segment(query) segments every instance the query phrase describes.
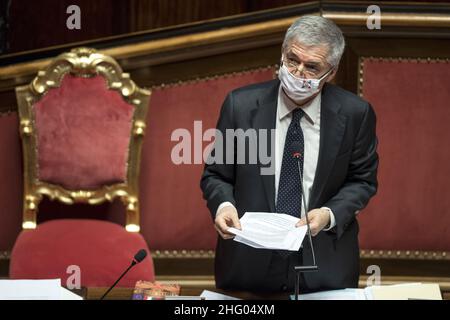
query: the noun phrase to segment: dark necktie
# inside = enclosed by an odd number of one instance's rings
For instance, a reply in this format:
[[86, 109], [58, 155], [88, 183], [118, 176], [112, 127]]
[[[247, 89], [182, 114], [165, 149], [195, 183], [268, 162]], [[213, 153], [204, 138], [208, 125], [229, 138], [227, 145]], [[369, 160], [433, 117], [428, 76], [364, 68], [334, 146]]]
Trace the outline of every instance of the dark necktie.
[[286, 136], [283, 154], [283, 158], [280, 175], [276, 209], [278, 213], [285, 213], [299, 218], [301, 214], [301, 196], [300, 177], [298, 171], [297, 159], [293, 157], [292, 143], [296, 141], [300, 149], [295, 151], [300, 151], [302, 155], [300, 158], [300, 166], [303, 177], [303, 165], [304, 139], [302, 130], [300, 126], [300, 120], [305, 114], [303, 110], [299, 109], [295, 109], [292, 113], [292, 120], [288, 129]]

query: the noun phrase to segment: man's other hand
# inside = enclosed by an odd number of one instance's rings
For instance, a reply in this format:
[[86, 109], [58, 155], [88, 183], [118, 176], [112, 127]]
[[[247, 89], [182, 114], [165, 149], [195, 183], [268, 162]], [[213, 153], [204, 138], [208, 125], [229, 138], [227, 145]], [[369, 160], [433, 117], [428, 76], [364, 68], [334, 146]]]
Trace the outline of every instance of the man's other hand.
[[[311, 235], [315, 236], [330, 223], [330, 214], [328, 210], [320, 208], [321, 209], [314, 209], [308, 212], [308, 216], [310, 225]], [[298, 227], [306, 225], [306, 217], [302, 217], [298, 223], [297, 221], [296, 227]]]
[[241, 226], [236, 208], [233, 206], [226, 206], [219, 210], [216, 216], [215, 221], [215, 228], [221, 237], [226, 240], [234, 238], [234, 235], [226, 230], [230, 227], [233, 227], [237, 229], [241, 230]]

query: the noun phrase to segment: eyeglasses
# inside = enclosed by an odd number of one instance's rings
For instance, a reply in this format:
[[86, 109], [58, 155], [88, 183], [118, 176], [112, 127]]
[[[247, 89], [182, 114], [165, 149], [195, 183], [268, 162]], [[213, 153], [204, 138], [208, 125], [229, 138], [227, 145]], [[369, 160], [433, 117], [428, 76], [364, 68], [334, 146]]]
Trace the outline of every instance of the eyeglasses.
[[[287, 69], [292, 75], [297, 76], [294, 74], [298, 71], [302, 73], [305, 77], [309, 79], [316, 78], [321, 78], [321, 76], [320, 76], [323, 72], [316, 66], [306, 65], [303, 63], [300, 63], [294, 60], [286, 58], [282, 59], [282, 61], [283, 65], [284, 63]], [[332, 68], [325, 72], [324, 75], [329, 73], [329, 72]], [[303, 64], [303, 68], [301, 68], [302, 64]]]

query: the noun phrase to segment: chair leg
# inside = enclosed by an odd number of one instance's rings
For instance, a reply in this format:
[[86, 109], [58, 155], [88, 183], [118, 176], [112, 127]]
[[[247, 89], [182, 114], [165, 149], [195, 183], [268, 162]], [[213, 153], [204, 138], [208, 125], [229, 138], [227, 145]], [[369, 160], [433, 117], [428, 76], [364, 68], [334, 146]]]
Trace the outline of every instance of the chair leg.
[[130, 232], [139, 232], [140, 230], [139, 204], [138, 199], [134, 197], [129, 197], [125, 199], [124, 198], [124, 202], [126, 207], [126, 230]]
[[22, 228], [25, 229], [35, 229], [36, 227], [36, 218], [37, 214], [38, 206], [40, 199], [36, 197], [31, 195], [27, 195], [25, 198], [23, 212], [23, 219]]

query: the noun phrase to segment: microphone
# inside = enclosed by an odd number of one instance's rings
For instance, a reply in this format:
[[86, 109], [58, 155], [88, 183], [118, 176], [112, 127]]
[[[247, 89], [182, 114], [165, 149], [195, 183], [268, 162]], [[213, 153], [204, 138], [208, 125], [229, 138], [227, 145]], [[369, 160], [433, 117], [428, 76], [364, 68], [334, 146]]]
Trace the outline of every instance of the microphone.
[[103, 300], [107, 295], [116, 285], [124, 276], [130, 269], [141, 262], [145, 259], [147, 255], [147, 251], [144, 249], [140, 249], [135, 255], [133, 260], [130, 265], [122, 274], [110, 288], [104, 293], [100, 299], [101, 300]]
[[308, 237], [311, 249], [313, 264], [312, 266], [295, 266], [294, 269], [296, 273], [295, 284], [295, 300], [298, 300], [299, 289], [300, 275], [301, 272], [305, 272], [318, 271], [318, 267], [316, 263], [315, 257], [315, 253], [312, 239], [309, 220], [308, 213], [308, 209], [306, 205], [306, 200], [303, 185], [303, 177], [301, 168], [300, 161], [303, 156], [301, 150], [303, 149], [301, 143], [298, 141], [293, 141], [290, 147], [292, 154], [293, 158], [297, 159], [298, 171], [300, 178], [300, 189], [302, 196], [303, 207], [304, 209], [306, 221]]

